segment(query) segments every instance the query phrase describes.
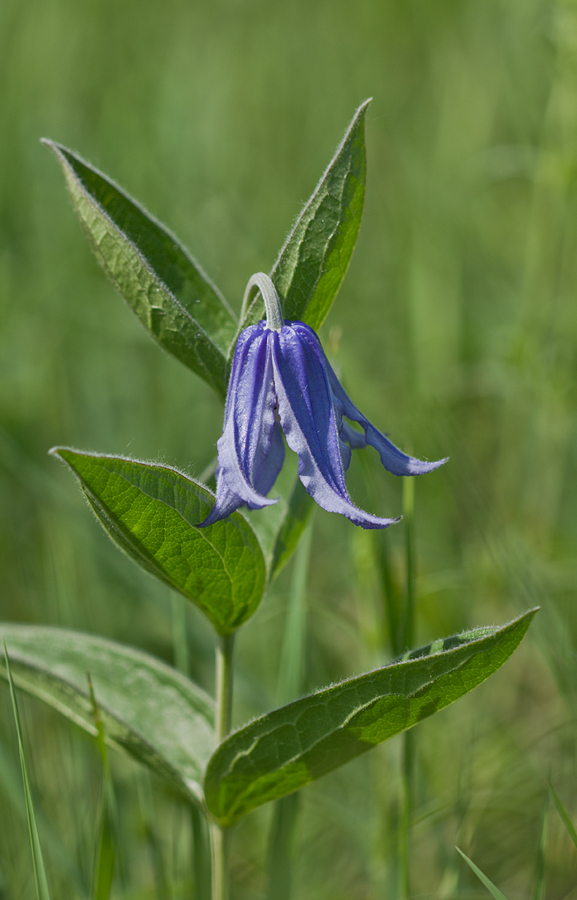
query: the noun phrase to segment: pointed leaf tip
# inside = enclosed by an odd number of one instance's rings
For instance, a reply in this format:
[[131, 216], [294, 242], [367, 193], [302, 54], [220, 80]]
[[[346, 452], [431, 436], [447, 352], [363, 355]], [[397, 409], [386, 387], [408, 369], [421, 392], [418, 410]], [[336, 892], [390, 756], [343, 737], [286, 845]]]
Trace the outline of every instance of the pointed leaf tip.
[[158, 343], [211, 385], [221, 397], [225, 398], [228, 374], [226, 355], [237, 328], [235, 315], [222, 295], [175, 236], [114, 182], [71, 150], [47, 137], [41, 140], [54, 152], [61, 165], [72, 201], [82, 227], [99, 262], [138, 318]]
[[[357, 109], [332, 159], [289, 234], [272, 269], [271, 277], [281, 299], [285, 318], [305, 322], [317, 331], [328, 313], [347, 270], [358, 235], [364, 202], [366, 175], [364, 128], [365, 113], [371, 101], [367, 99]], [[258, 296], [249, 308], [241, 327], [256, 323], [263, 315], [262, 299]]]
[[436, 642], [384, 667], [316, 692], [259, 718], [232, 734], [217, 748], [208, 765], [204, 782], [207, 807], [222, 826], [228, 826], [259, 805], [293, 792], [454, 702], [486, 679], [506, 661], [521, 641], [536, 611], [532, 610], [504, 626], [480, 628]]

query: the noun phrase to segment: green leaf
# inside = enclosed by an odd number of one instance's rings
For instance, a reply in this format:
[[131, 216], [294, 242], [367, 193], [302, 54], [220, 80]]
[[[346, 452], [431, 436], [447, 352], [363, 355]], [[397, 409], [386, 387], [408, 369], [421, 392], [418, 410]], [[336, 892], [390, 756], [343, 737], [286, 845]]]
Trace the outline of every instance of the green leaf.
[[37, 900], [50, 900], [50, 896], [39, 836], [33, 800], [19, 713], [11, 665], [6, 643], [4, 638], [4, 668], [9, 685], [10, 692], [17, 735], [26, 807], [29, 836], [30, 841]]
[[505, 896], [482, 871], [457, 847], [456, 848], [457, 852], [459, 853], [479, 879], [489, 891], [495, 900], [508, 900]]
[[521, 641], [536, 611], [532, 610], [505, 626], [476, 629], [415, 652], [412, 657], [321, 690], [259, 718], [228, 737], [218, 748], [209, 763], [205, 777], [205, 797], [209, 809], [222, 826], [228, 826], [259, 805], [291, 793], [438, 711], [473, 689], [501, 666]]
[[[366, 166], [364, 135], [365, 114], [371, 100], [367, 100], [357, 110], [347, 131], [333, 158], [292, 229], [271, 272], [271, 277], [279, 294], [285, 318], [304, 321], [317, 331], [329, 311], [348, 267], [359, 231], [365, 194]], [[263, 317], [262, 299], [258, 293], [241, 326], [253, 324]]]
[[65, 147], [50, 140], [43, 140], [54, 152], [62, 167], [76, 213], [99, 262], [142, 323], [162, 346], [212, 386], [223, 398], [226, 394], [228, 375], [226, 356], [237, 326], [234, 314], [218, 290], [210, 281], [196, 262], [172, 234], [107, 177]]
[[247, 521], [238, 512], [208, 528], [195, 527], [206, 518], [214, 502], [214, 495], [204, 487], [171, 467], [118, 457], [80, 452], [67, 448], [54, 448], [50, 452], [64, 460], [75, 473], [92, 508], [110, 536], [139, 565], [196, 604], [209, 618], [220, 635], [230, 634], [253, 614], [262, 598], [266, 581], [266, 566], [258, 540]]
[[[172, 784], [188, 799], [200, 800], [201, 795], [200, 780], [215, 743], [213, 701], [191, 681], [163, 662], [144, 652], [97, 636], [43, 626], [0, 623], [0, 636], [7, 644], [15, 684], [53, 707], [94, 737], [98, 736], [86, 673], [91, 676], [106, 741], [109, 745], [126, 751]], [[0, 677], [7, 677], [6, 667], [0, 656]]]

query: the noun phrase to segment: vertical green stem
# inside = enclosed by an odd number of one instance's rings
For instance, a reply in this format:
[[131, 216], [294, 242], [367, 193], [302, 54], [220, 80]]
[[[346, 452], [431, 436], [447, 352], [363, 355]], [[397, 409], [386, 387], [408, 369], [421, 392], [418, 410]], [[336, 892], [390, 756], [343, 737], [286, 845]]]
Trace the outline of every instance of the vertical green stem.
[[221, 743], [230, 731], [232, 710], [233, 678], [233, 666], [234, 634], [230, 635], [217, 637], [216, 654], [216, 736], [217, 744]]
[[414, 732], [408, 731], [402, 735], [401, 777], [399, 807], [398, 842], [399, 872], [399, 900], [407, 900], [410, 896], [410, 838], [412, 803], [412, 782], [414, 751]]
[[190, 807], [191, 826], [193, 845], [192, 867], [193, 871], [194, 900], [208, 900], [211, 889], [211, 846], [207, 821], [203, 813], [197, 805], [193, 804]]
[[222, 828], [217, 824], [212, 822], [211, 828], [212, 866], [212, 900], [229, 900], [229, 893], [228, 860], [230, 840], [230, 829]]
[[[221, 743], [229, 733], [231, 724], [233, 683], [233, 665], [234, 635], [217, 636], [216, 655], [216, 734], [217, 744]], [[228, 854], [230, 841], [230, 829], [222, 828], [216, 823], [211, 823], [212, 873], [212, 900], [229, 900]]]
[[[403, 735], [399, 808], [398, 854], [399, 858], [399, 897], [403, 900], [410, 898], [410, 836], [412, 812], [412, 789], [415, 745], [413, 732], [408, 731]], [[406, 584], [405, 607], [403, 619], [402, 640], [403, 649], [412, 648], [415, 636], [415, 559], [414, 536], [414, 479], [406, 476], [403, 480], [403, 513], [405, 525], [406, 543]]]

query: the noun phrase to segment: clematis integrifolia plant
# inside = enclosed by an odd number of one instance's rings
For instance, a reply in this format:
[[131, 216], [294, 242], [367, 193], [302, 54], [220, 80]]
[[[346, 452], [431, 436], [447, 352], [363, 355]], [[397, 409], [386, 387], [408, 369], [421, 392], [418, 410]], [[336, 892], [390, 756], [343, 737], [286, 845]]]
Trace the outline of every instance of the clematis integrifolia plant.
[[[341, 386], [311, 325], [319, 327], [329, 311], [352, 255], [361, 217], [365, 187], [364, 119], [368, 101], [357, 110], [341, 144], [289, 235], [271, 272], [292, 319], [286, 320], [272, 278], [259, 272], [248, 281], [240, 322], [257, 322], [240, 330], [231, 307], [178, 240], [106, 176], [61, 145], [48, 142], [62, 166], [73, 203], [97, 257], [152, 337], [226, 399], [223, 434], [218, 441], [217, 498], [204, 484], [168, 465], [60, 446], [51, 451], [74, 472], [89, 503], [110, 537], [146, 572], [174, 591], [175, 611], [179, 596], [207, 616], [215, 635], [214, 701], [194, 681], [147, 653], [98, 636], [27, 624], [0, 623], [0, 647], [5, 639], [16, 682], [95, 735], [95, 717], [108, 743], [134, 754], [194, 808], [192, 849], [195, 896], [205, 896], [210, 881], [212, 900], [229, 900], [229, 850], [234, 824], [263, 804], [281, 800], [454, 702], [496, 671], [515, 650], [536, 611], [530, 611], [507, 625], [476, 629], [399, 656], [413, 645], [416, 577], [412, 523], [411, 480], [406, 480], [406, 591], [387, 606], [391, 663], [304, 694], [305, 677], [284, 678], [285, 668], [298, 674], [306, 657], [306, 580], [312, 525], [308, 517], [312, 504], [296, 482], [284, 511], [262, 541], [253, 521], [235, 512], [242, 505], [259, 510], [277, 501], [268, 497], [284, 462], [285, 442], [298, 456], [300, 481], [315, 503], [366, 529], [383, 529], [397, 519], [379, 517], [356, 507], [347, 491], [346, 476], [353, 450], [372, 445], [387, 471], [399, 476], [426, 474], [446, 461], [424, 462], [403, 453], [356, 408]], [[282, 704], [232, 732], [235, 634], [257, 611], [269, 586], [299, 544], [278, 670], [269, 673], [278, 681], [292, 683]], [[295, 806], [279, 805], [272, 818], [268, 897], [289, 896]], [[398, 896], [410, 897], [411, 746], [406, 737], [399, 806]], [[175, 650], [188, 646], [184, 607], [174, 620]], [[109, 789], [104, 784], [100, 829], [109, 821]], [[101, 895], [102, 869], [98, 854], [91, 895]], [[260, 291], [267, 317], [259, 322], [251, 299]], [[0, 678], [9, 678], [7, 658], [0, 651]], [[210, 831], [211, 853], [207, 852], [206, 831]]]
[[[284, 320], [278, 295], [270, 276], [258, 272], [248, 281], [242, 309], [256, 288], [262, 293], [267, 318], [242, 330], [236, 345], [226, 403], [223, 433], [218, 443], [217, 495], [214, 507], [201, 526], [212, 525], [245, 504], [252, 509], [261, 509], [278, 501], [266, 496], [276, 480], [284, 461], [284, 446], [281, 429], [289, 446], [299, 457], [298, 474], [306, 490], [319, 506], [330, 512], [340, 513], [364, 529], [385, 528], [399, 519], [378, 517], [359, 509], [353, 502], [347, 490], [345, 474], [350, 464], [352, 450], [370, 445], [378, 451], [384, 468], [396, 475], [420, 475], [434, 470], [446, 461], [425, 462], [404, 454], [360, 412], [347, 395], [330, 365], [315, 331], [303, 322]], [[359, 424], [364, 431], [355, 430], [343, 417]]]

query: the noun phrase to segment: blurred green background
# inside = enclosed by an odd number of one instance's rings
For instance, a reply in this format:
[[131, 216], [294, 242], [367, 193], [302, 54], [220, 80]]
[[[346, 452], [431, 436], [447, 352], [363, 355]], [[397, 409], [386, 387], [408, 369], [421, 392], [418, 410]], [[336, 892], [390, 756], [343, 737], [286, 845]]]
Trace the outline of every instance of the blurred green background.
[[[547, 898], [577, 898], [577, 855], [556, 815], [546, 809], [548, 778], [577, 819], [576, 725], [577, 643], [577, 302], [577, 3], [572, 0], [230, 0], [0, 0], [0, 617], [90, 630], [141, 646], [187, 669], [205, 688], [212, 690], [212, 638], [203, 618], [121, 556], [95, 523], [70, 475], [45, 453], [55, 443], [164, 461], [198, 475], [213, 458], [223, 412], [211, 390], [152, 343], [95, 263], [72, 211], [58, 166], [39, 138], [59, 140], [104, 170], [180, 236], [237, 310], [249, 275], [270, 269], [290, 224], [309, 195], [360, 101], [375, 97], [367, 118], [368, 182], [365, 215], [353, 261], [322, 335], [356, 404], [400, 446], [428, 459], [450, 455], [449, 465], [416, 483], [418, 642], [474, 625], [504, 621], [531, 605], [543, 605], [529, 636], [508, 665], [472, 695], [418, 727], [412, 878], [415, 895], [443, 898], [488, 896], [453, 849], [457, 843], [511, 899], [532, 895], [543, 826]], [[393, 897], [399, 744], [394, 741], [304, 790], [295, 841], [295, 896], [302, 900], [373, 900]], [[306, 682], [310, 689], [383, 662], [386, 639], [379, 563], [385, 539], [396, 583], [402, 589], [403, 524], [378, 537], [319, 510], [315, 519], [308, 603]], [[97, 753], [90, 741], [37, 702], [21, 699], [53, 896], [87, 897], [100, 777]], [[190, 898], [190, 825], [186, 810], [135, 765], [113, 758], [121, 824], [115, 898]], [[273, 706], [291, 573], [288, 568], [239, 638], [236, 723]], [[27, 900], [35, 894], [8, 691], [0, 685], [0, 899]], [[233, 900], [258, 900], [265, 891], [267, 809], [240, 824], [233, 849]], [[401, 513], [400, 485], [366, 450], [356, 455], [348, 482], [358, 503], [378, 515]]]

